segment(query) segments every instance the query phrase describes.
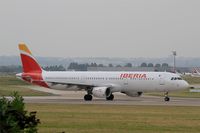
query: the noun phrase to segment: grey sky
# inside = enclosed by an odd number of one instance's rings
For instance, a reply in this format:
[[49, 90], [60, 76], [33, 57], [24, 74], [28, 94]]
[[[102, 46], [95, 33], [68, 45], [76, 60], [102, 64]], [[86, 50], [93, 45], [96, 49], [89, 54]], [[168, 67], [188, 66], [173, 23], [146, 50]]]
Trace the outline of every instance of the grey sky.
[[172, 50], [177, 50], [179, 56], [192, 57], [200, 57], [200, 0], [70, 0], [1, 0], [0, 5], [0, 55], [18, 55], [17, 44], [21, 41], [27, 43], [35, 55], [40, 56], [63, 57], [164, 57], [170, 55]]

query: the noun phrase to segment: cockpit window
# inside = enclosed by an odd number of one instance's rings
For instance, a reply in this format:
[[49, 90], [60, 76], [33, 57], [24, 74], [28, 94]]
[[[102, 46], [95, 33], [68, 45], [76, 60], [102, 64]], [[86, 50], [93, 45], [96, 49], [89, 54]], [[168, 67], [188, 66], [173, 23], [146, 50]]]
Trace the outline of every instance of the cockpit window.
[[171, 80], [182, 80], [182, 78], [180, 77], [172, 77]]
[[182, 80], [182, 78], [178, 77], [178, 80]]

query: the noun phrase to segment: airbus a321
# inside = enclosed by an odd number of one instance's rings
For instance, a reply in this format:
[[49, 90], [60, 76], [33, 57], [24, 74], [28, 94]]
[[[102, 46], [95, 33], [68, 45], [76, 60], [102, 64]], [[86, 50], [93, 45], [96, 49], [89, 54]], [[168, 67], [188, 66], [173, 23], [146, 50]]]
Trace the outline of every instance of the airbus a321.
[[84, 100], [91, 101], [93, 97], [104, 98], [107, 100], [114, 100], [114, 92], [120, 92], [132, 97], [136, 97], [140, 95], [145, 92], [164, 92], [165, 96], [164, 100], [169, 101], [170, 99], [167, 93], [173, 91], [182, 90], [188, 88], [188, 83], [184, 80], [178, 75], [173, 73], [165, 72], [109, 72], [105, 72], [73, 71], [68, 71], [58, 72], [46, 71], [42, 69], [33, 56], [31, 52], [28, 48], [24, 43], [19, 43], [19, 47], [23, 70], [23, 72], [16, 75], [19, 78], [30, 83], [44, 87], [52, 89], [71, 91], [75, 91], [84, 90], [88, 93], [84, 96]]

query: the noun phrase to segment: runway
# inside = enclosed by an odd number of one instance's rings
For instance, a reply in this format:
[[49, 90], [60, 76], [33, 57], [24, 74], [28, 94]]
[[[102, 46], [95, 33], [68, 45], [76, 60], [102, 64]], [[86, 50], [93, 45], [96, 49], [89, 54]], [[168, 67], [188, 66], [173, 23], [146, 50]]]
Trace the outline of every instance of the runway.
[[106, 101], [105, 99], [93, 98], [93, 100], [91, 101], [84, 101], [83, 98], [85, 92], [68, 92], [61, 96], [34, 96], [30, 97], [25, 96], [24, 99], [25, 103], [40, 103], [59, 104], [90, 104], [109, 105], [153, 105], [158, 106], [156, 105], [163, 106], [200, 106], [200, 98], [183, 98], [171, 97], [171, 99], [169, 102], [165, 102], [163, 98], [164, 97], [149, 96], [133, 97], [129, 97], [123, 94], [117, 93], [115, 95], [115, 99], [112, 101]]
[[59, 104], [95, 104], [104, 105], [102, 104], [109, 105], [147, 105], [174, 106], [200, 106], [200, 98], [186, 98], [170, 97], [171, 100], [169, 102], [165, 102], [164, 99], [164, 97], [150, 96], [143, 95], [140, 97], [130, 97], [124, 94], [120, 93], [114, 93], [115, 98], [114, 99], [113, 101], [106, 101], [105, 99], [101, 98], [95, 98], [94, 96], [92, 101], [84, 101], [84, 99], [83, 98], [86, 93], [85, 91], [65, 91], [55, 90], [44, 88], [43, 88], [36, 86], [29, 86], [29, 88], [38, 91], [40, 91], [54, 94], [56, 96], [25, 96], [24, 99], [26, 103], [40, 103]]

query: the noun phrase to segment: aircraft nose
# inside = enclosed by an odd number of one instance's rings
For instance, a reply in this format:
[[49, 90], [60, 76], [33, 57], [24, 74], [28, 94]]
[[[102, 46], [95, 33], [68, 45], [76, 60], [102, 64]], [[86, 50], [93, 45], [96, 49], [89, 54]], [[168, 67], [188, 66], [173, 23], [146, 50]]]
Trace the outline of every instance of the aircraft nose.
[[189, 86], [188, 82], [184, 81], [182, 84], [182, 88], [186, 88], [185, 89], [189, 87]]

